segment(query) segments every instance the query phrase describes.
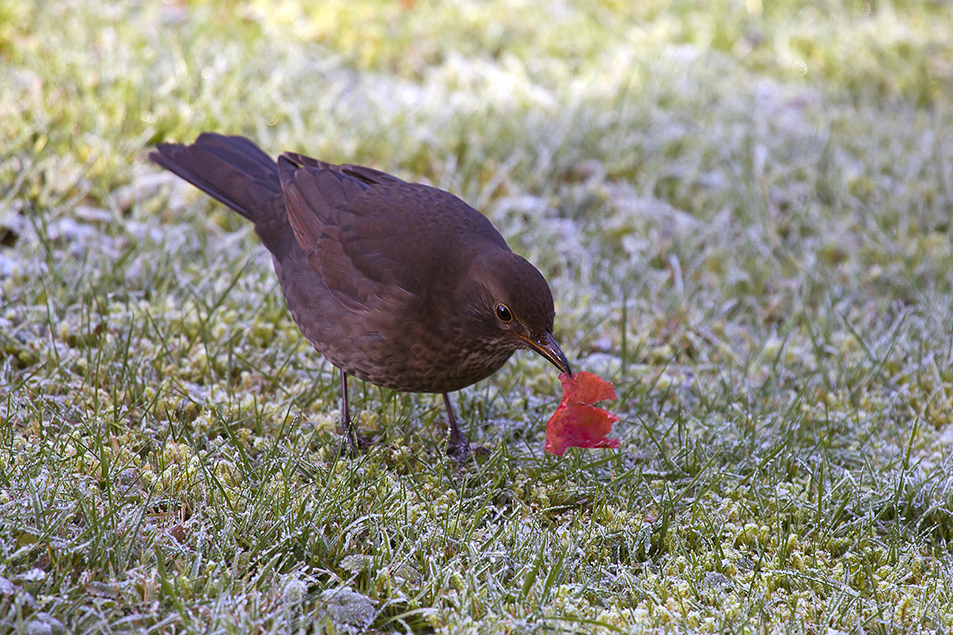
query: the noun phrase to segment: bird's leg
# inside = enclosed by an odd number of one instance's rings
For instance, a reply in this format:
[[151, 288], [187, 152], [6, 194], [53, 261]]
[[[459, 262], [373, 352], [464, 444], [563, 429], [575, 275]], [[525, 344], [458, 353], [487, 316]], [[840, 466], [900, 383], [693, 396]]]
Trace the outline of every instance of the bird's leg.
[[468, 439], [459, 429], [448, 393], [443, 393], [443, 398], [448, 417], [449, 435], [449, 441], [447, 451], [449, 455], [454, 455], [460, 462], [465, 460], [470, 456], [471, 451]]
[[350, 417], [349, 412], [347, 386], [347, 376], [343, 368], [340, 373], [341, 379], [342, 401], [342, 432], [344, 439], [341, 450], [342, 455], [346, 452], [352, 456], [356, 455], [359, 449], [366, 449], [372, 444], [365, 438], [358, 434]]
[[449, 440], [447, 452], [456, 458], [461, 463], [474, 453], [479, 454], [488, 454], [489, 452], [484, 446], [471, 446], [465, 434], [463, 434], [458, 425], [456, 420], [448, 393], [443, 393], [443, 399], [448, 414]]
[[[342, 407], [342, 432], [347, 449], [352, 456], [356, 454], [356, 434], [349, 413], [347, 385], [347, 376], [344, 370], [340, 369], [341, 385], [341, 391], [342, 395], [341, 399]], [[342, 445], [341, 453], [344, 454], [345, 449]]]

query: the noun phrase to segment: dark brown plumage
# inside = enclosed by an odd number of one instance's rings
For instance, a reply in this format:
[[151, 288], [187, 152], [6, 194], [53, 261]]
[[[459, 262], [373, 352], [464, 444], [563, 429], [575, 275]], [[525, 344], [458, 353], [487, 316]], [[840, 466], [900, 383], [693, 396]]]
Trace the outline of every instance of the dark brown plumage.
[[408, 183], [386, 173], [355, 165], [333, 165], [294, 153], [283, 153], [276, 162], [246, 138], [204, 133], [191, 145], [159, 144], [149, 158], [252, 221], [273, 262], [290, 313], [307, 340], [341, 372], [343, 430], [352, 451], [357, 438], [348, 414], [346, 374], [398, 391], [443, 393], [451, 432], [449, 450], [462, 458], [470, 453], [468, 442], [457, 426], [447, 394], [492, 375], [520, 348], [533, 349], [565, 372], [571, 372], [567, 360], [553, 338], [554, 303], [547, 282], [531, 263], [511, 252], [503, 238], [483, 215], [450, 193], [426, 185]]

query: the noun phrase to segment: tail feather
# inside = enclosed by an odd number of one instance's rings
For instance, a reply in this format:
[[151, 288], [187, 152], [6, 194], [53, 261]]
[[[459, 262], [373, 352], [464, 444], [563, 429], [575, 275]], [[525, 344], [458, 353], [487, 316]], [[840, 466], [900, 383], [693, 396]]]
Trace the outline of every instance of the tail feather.
[[152, 161], [196, 186], [210, 196], [236, 211], [259, 226], [272, 224], [285, 214], [277, 165], [275, 161], [247, 139], [243, 137], [203, 133], [190, 145], [161, 143], [149, 156]]

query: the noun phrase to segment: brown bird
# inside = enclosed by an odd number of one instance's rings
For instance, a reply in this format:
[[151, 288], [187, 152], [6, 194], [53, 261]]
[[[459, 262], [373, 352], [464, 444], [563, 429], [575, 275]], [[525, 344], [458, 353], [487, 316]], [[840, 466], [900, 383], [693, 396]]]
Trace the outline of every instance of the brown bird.
[[563, 372], [572, 373], [568, 361], [553, 337], [554, 303], [547, 281], [531, 263], [514, 253], [486, 217], [454, 195], [434, 187], [407, 182], [386, 173], [356, 165], [334, 165], [288, 151], [274, 161], [247, 138], [204, 133], [191, 145], [159, 144], [149, 158], [253, 222], [256, 232], [270, 253], [291, 316], [314, 348], [341, 371], [343, 434], [352, 453], [359, 442], [348, 411], [347, 378], [349, 374], [379, 386], [405, 392], [442, 393], [449, 420], [449, 452], [462, 460], [471, 453], [469, 443], [458, 427], [448, 394], [494, 374], [519, 348], [536, 351]]

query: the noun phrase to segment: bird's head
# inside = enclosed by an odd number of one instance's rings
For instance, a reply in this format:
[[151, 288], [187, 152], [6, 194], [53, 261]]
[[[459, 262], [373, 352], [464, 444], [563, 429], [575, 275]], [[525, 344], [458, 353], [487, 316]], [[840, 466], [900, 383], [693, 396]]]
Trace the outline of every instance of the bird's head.
[[512, 351], [523, 349], [533, 350], [549, 361], [562, 372], [573, 374], [567, 359], [552, 335], [555, 313], [552, 293], [544, 277], [532, 264], [520, 256], [509, 251], [495, 250], [474, 261], [466, 277], [468, 281], [466, 313], [478, 330], [483, 341], [501, 349]]

